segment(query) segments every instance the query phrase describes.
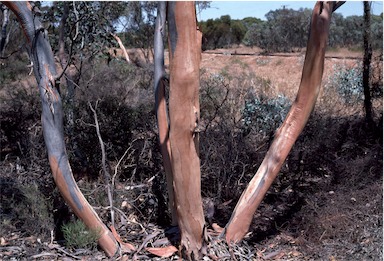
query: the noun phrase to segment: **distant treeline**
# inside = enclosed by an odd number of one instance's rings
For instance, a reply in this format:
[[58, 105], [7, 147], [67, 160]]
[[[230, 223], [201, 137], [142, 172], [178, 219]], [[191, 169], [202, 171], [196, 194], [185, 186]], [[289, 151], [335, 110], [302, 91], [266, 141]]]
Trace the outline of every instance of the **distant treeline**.
[[[231, 19], [230, 15], [224, 15], [217, 19], [210, 19], [199, 23], [200, 29], [203, 33], [203, 50], [232, 47], [230, 46], [241, 44], [252, 47], [256, 46], [261, 48], [266, 52], [291, 52], [306, 46], [312, 9], [301, 9], [297, 11], [292, 9], [283, 8], [268, 12], [265, 16], [267, 20], [265, 21], [252, 17], [248, 17], [240, 20]], [[363, 49], [363, 16], [349, 16], [345, 18], [340, 13], [334, 13], [332, 17], [329, 40], [329, 46], [334, 48], [343, 47]], [[373, 49], [382, 49], [383, 45], [383, 14], [371, 16], [372, 45]]]

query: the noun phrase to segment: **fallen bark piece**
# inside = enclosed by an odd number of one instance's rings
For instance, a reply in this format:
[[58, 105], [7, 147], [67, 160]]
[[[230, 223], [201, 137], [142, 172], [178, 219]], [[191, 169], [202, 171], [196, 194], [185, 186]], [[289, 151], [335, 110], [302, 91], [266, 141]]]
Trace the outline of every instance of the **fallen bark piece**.
[[110, 226], [111, 231], [116, 240], [118, 241], [123, 252], [129, 253], [136, 250], [136, 249], [132, 244], [124, 242], [122, 240], [114, 227], [115, 226]]
[[150, 253], [163, 258], [167, 258], [171, 256], [176, 252], [178, 251], [178, 249], [172, 245], [169, 246], [161, 248], [145, 248], [146, 251], [150, 252]]
[[217, 223], [213, 223], [212, 226], [213, 230], [218, 233], [222, 233], [224, 229], [225, 228], [220, 227]]

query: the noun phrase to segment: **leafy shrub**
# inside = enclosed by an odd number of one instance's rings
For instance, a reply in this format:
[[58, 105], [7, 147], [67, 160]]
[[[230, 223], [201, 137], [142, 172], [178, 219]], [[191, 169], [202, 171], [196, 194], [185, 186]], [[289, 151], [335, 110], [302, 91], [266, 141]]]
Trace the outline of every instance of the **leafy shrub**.
[[97, 245], [97, 241], [100, 236], [100, 230], [94, 229], [90, 230], [86, 228], [85, 224], [81, 220], [77, 220], [77, 221], [66, 224], [62, 226], [62, 231], [68, 248], [79, 248], [94, 249]]
[[[43, 140], [42, 136], [37, 133], [33, 132], [35, 128], [39, 127], [40, 124], [35, 124], [41, 120], [39, 116], [41, 112], [39, 99], [37, 90], [31, 86], [23, 87], [20, 85], [14, 85], [12, 90], [5, 90], [5, 95], [1, 97], [3, 103], [1, 109], [0, 117], [1, 123], [1, 129], [4, 135], [2, 138], [5, 143], [1, 143], [4, 147], [9, 146], [13, 156], [20, 156], [29, 161], [31, 156], [35, 154], [41, 155], [40, 147], [41, 147]], [[15, 146], [19, 141], [20, 145]], [[26, 88], [32, 88], [29, 90]]]
[[290, 102], [288, 98], [282, 95], [279, 95], [275, 98], [267, 98], [262, 96], [251, 99], [246, 101], [243, 113], [243, 117], [242, 121], [243, 123], [247, 134], [253, 129], [264, 136], [273, 131], [282, 123], [289, 109]]
[[[52, 207], [53, 207], [51, 201], [47, 200], [40, 187], [34, 181], [27, 184], [23, 184], [17, 179], [5, 177], [0, 177], [0, 185], [1, 189], [0, 200], [0, 231], [4, 232], [7, 230], [20, 230], [27, 234], [47, 235], [53, 226]], [[6, 170], [10, 172], [13, 170], [2, 168], [2, 171]], [[23, 168], [19, 164], [18, 168]], [[17, 173], [12, 173], [13, 175], [17, 175]]]
[[333, 68], [334, 73], [329, 77], [328, 82], [328, 86], [335, 89], [340, 96], [344, 101], [345, 103], [350, 105], [362, 100], [363, 100], [363, 95], [362, 72], [362, 68], [360, 64], [354, 67], [350, 68], [345, 65], [334, 65]]
[[0, 82], [4, 83], [4, 85], [12, 82], [17, 80], [22, 77], [27, 75], [29, 68], [25, 65], [29, 63], [28, 62], [26, 58], [26, 56], [20, 54], [15, 57], [12, 57], [7, 60], [3, 63], [0, 64]]

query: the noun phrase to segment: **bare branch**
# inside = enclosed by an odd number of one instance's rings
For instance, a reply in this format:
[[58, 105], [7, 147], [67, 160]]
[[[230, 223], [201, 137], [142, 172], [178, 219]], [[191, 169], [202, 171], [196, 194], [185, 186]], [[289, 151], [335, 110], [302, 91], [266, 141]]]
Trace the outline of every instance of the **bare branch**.
[[123, 159], [125, 158], [129, 151], [131, 151], [130, 154], [129, 152], [129, 157], [133, 154], [134, 150], [132, 152], [131, 150], [133, 145], [133, 143], [138, 139], [136, 139], [132, 141], [131, 144], [124, 153], [122, 157], [120, 158], [115, 167], [114, 172], [111, 183], [112, 183], [112, 190], [111, 194], [113, 195], [113, 191], [115, 187], [115, 180], [118, 173], [118, 169]]
[[119, 37], [115, 34], [114, 33], [110, 33], [115, 39], [118, 43], [120, 48], [123, 52], [124, 55], [127, 62], [129, 63], [131, 62], [129, 58], [129, 56], [126, 50], [126, 49], [123, 44], [120, 38], [121, 37]]
[[97, 108], [99, 100], [96, 100], [95, 109], [89, 101], [88, 104], [93, 113], [95, 124], [96, 131], [99, 141], [101, 149], [102, 155], [102, 168], [105, 182], [105, 186], [106, 186], [109, 203], [110, 204], [111, 218], [112, 225], [114, 228], [114, 216], [113, 199], [111, 186], [110, 181], [111, 179], [110, 174], [107, 167], [106, 160], [105, 144], [104, 143], [101, 136], [99, 123], [97, 113]]
[[9, 54], [5, 56], [0, 56], [0, 59], [7, 59], [13, 55], [14, 54], [18, 52], [22, 49], [23, 46], [19, 46], [19, 48], [13, 51]]

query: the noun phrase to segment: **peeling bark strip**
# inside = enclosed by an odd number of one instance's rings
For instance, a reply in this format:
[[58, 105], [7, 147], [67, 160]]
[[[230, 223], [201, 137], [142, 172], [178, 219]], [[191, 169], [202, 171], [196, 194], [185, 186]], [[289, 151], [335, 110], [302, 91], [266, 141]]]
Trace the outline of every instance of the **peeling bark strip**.
[[240, 241], [248, 231], [253, 215], [279, 171], [293, 145], [307, 122], [310, 115], [313, 109], [321, 86], [321, 81], [323, 73], [325, 52], [328, 38], [331, 15], [341, 4], [334, 2], [317, 2], [312, 13], [310, 32], [300, 86], [297, 96], [285, 120], [282, 125], [277, 131], [274, 140], [257, 172], [240, 198], [230, 219], [226, 227], [226, 239], [228, 243]]
[[98, 243], [105, 251], [109, 256], [113, 256], [118, 250], [118, 246], [116, 241], [112, 234], [103, 223], [86, 200], [80, 191], [73, 177], [66, 152], [63, 131], [63, 115], [61, 99], [55, 85], [56, 69], [52, 51], [43, 27], [40, 22], [33, 13], [33, 8], [28, 2], [3, 2], [7, 7], [15, 13], [23, 29], [28, 42], [34, 69], [35, 76], [38, 84], [42, 103], [42, 122], [44, 138], [48, 153], [49, 161], [55, 182], [65, 200], [80, 219], [90, 228], [96, 228], [100, 229], [100, 237]]
[[181, 245], [185, 248], [188, 255], [193, 254], [195, 259], [199, 258], [203, 237], [204, 220], [201, 196], [200, 191], [201, 191], [200, 162], [195, 142], [198, 137], [195, 132], [195, 125], [199, 118], [199, 69], [201, 57], [201, 34], [197, 29], [195, 9], [194, 2], [180, 2], [168, 2], [168, 17], [170, 74], [170, 96], [169, 100], [170, 134], [169, 136], [172, 154], [172, 170], [174, 177], [173, 185], [174, 189], [179, 228], [181, 232]]

